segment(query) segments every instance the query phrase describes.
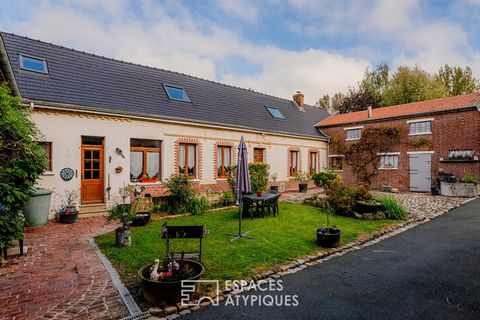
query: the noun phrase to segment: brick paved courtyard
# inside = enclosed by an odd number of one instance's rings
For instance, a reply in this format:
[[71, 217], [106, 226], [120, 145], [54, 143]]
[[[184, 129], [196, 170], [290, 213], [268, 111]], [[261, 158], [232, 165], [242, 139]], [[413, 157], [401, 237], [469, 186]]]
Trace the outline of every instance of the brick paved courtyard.
[[25, 243], [29, 248], [27, 256], [11, 259], [8, 264], [0, 268], [0, 319], [118, 319], [128, 315], [128, 311], [104, 267], [87, 241], [88, 237], [116, 229], [116, 224], [107, 224], [103, 217], [80, 219], [72, 225], [67, 225], [54, 222], [50, 222], [45, 226], [34, 228], [26, 228]]

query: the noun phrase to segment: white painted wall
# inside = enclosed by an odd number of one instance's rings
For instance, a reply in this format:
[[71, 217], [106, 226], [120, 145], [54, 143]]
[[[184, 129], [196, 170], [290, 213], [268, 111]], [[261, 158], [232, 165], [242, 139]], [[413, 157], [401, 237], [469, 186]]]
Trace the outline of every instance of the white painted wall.
[[[213, 152], [215, 143], [221, 140], [233, 142], [235, 147], [243, 134], [248, 147], [250, 161], [253, 161], [253, 147], [261, 147], [266, 149], [266, 161], [270, 166], [270, 174], [277, 173], [279, 181], [289, 180], [287, 167], [288, 147], [299, 147], [302, 154], [302, 170], [307, 171], [308, 149], [313, 148], [320, 149], [320, 163], [319, 168], [327, 167], [327, 145], [324, 141], [269, 134], [265, 134], [221, 128], [212, 128], [196, 125], [163, 122], [59, 112], [55, 112], [38, 107], [34, 111], [32, 117], [43, 136], [45, 141], [52, 142], [52, 172], [44, 173], [39, 182], [39, 186], [54, 190], [52, 200], [51, 217], [61, 205], [66, 191], [80, 188], [81, 162], [80, 148], [82, 135], [104, 137], [105, 165], [105, 189], [107, 186], [108, 176], [110, 176], [110, 201], [106, 201], [107, 205], [122, 201], [117, 190], [122, 186], [129, 183], [130, 138], [162, 140], [162, 168], [163, 178], [167, 178], [174, 173], [174, 148], [175, 142], [179, 137], [196, 138], [202, 143], [203, 155], [203, 178], [200, 183], [208, 184], [215, 183], [213, 162], [214, 156]], [[67, 182], [63, 181], [59, 174], [60, 170], [66, 167], [71, 168], [78, 173], [73, 179]], [[115, 172], [116, 166], [122, 166], [125, 170], [120, 174]], [[125, 158], [121, 157], [115, 150], [118, 146], [123, 151]]]

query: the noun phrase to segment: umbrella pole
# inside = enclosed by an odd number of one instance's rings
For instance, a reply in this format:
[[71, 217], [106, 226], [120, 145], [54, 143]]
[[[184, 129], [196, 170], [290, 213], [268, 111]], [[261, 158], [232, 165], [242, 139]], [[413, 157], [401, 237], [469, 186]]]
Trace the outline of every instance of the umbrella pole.
[[243, 201], [240, 201], [239, 206], [239, 227], [238, 234], [234, 234], [226, 233], [224, 234], [228, 236], [232, 236], [235, 237], [229, 240], [231, 242], [241, 239], [240, 238], [256, 239], [247, 235], [251, 232], [249, 231], [242, 233], [242, 217]]

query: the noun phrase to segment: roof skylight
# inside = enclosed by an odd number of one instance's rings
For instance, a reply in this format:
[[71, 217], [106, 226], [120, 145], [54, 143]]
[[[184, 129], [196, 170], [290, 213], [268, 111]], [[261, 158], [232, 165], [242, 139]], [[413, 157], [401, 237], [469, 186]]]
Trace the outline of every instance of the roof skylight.
[[267, 109], [272, 116], [273, 118], [280, 119], [285, 119], [284, 115], [282, 113], [278, 108], [271, 106], [266, 106]]
[[163, 84], [164, 87], [166, 92], [169, 99], [174, 100], [187, 102], [191, 102], [191, 101], [185, 89], [184, 88], [167, 85]]
[[19, 57], [20, 63], [20, 67], [21, 69], [35, 72], [39, 73], [48, 74], [48, 72], [46, 60], [29, 56], [23, 55], [21, 54]]

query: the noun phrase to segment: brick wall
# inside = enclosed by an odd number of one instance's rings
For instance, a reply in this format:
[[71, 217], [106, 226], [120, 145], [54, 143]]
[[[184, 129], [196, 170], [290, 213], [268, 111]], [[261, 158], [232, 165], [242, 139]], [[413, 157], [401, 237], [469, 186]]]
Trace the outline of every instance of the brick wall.
[[[381, 189], [382, 185], [389, 185], [404, 191], [409, 191], [409, 162], [407, 152], [418, 151], [433, 151], [432, 158], [432, 174], [436, 175], [439, 169], [452, 173], [461, 178], [468, 173], [473, 174], [480, 179], [480, 162], [442, 162], [441, 158], [448, 159], [448, 151], [454, 149], [474, 149], [476, 155], [480, 157], [480, 113], [476, 110], [467, 110], [448, 113], [425, 115], [378, 122], [349, 124], [342, 126], [320, 128], [323, 132], [331, 137], [337, 137], [344, 142], [346, 138], [345, 128], [359, 126], [363, 126], [363, 130], [369, 127], [387, 126], [400, 128], [401, 134], [401, 143], [389, 152], [400, 152], [399, 158], [398, 169], [379, 169], [378, 175], [373, 179], [372, 188]], [[433, 118], [431, 125], [432, 134], [426, 135], [409, 136], [409, 127], [408, 120], [416, 120], [426, 118]], [[352, 184], [358, 182], [353, 167], [343, 162], [343, 170], [339, 172], [347, 183]], [[415, 147], [415, 143], [420, 137], [425, 137], [432, 142]], [[331, 156], [338, 153], [332, 144], [330, 151]], [[356, 141], [346, 141], [347, 145]]]

